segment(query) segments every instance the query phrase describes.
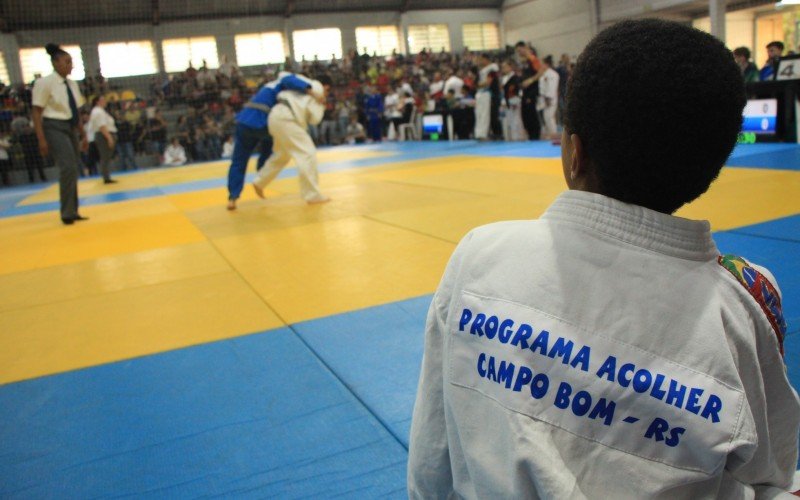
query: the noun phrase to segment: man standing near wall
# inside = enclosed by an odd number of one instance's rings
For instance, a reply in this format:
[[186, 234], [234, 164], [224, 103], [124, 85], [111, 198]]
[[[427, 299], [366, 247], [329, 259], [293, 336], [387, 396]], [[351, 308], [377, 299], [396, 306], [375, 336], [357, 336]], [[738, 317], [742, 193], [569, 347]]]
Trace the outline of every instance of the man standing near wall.
[[536, 107], [539, 90], [538, 80], [543, 76], [546, 70], [544, 66], [539, 60], [534, 50], [523, 41], [521, 41], [516, 44], [515, 48], [517, 55], [521, 60], [522, 68], [522, 76], [523, 80], [521, 86], [523, 90], [521, 111], [523, 123], [528, 134], [530, 140], [538, 140], [541, 132], [541, 127]]

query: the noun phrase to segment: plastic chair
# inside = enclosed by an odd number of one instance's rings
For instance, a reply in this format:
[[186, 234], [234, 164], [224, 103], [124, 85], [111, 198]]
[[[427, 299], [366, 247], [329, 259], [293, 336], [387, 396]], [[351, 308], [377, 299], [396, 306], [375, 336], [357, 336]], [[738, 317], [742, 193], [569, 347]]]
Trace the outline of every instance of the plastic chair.
[[403, 141], [407, 140], [407, 134], [410, 135], [413, 140], [417, 140], [417, 132], [416, 128], [417, 114], [416, 105], [413, 109], [408, 123], [404, 123], [400, 125], [398, 131], [398, 140]]

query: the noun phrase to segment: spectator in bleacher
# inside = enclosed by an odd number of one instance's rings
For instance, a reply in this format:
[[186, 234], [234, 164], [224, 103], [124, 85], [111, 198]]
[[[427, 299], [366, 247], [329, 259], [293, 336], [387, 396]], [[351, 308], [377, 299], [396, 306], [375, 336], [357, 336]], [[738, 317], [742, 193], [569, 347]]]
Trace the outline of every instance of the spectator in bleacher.
[[358, 120], [358, 115], [356, 114], [351, 115], [349, 124], [346, 129], [345, 141], [349, 144], [363, 144], [366, 140], [366, 134], [363, 125]]
[[19, 143], [24, 157], [24, 161], [27, 172], [28, 178], [31, 183], [35, 182], [35, 174], [38, 174], [40, 181], [45, 182], [47, 179], [44, 171], [45, 163], [40, 153], [40, 146], [34, 129], [28, 120], [25, 125], [14, 138]]
[[243, 106], [244, 102], [240, 92], [239, 88], [233, 88], [231, 94], [230, 98], [227, 100], [227, 104], [232, 107], [235, 112], [239, 112]]
[[779, 61], [783, 54], [784, 48], [785, 48], [783, 42], [779, 41], [771, 41], [766, 47], [768, 55], [768, 60], [760, 72], [759, 76], [761, 81], [773, 80], [777, 71]]
[[120, 165], [120, 169], [124, 171], [131, 170], [137, 170], [138, 166], [135, 159], [134, 146], [134, 127], [126, 120], [122, 116], [119, 110], [114, 113], [117, 131], [117, 152], [119, 156]]
[[111, 178], [110, 169], [110, 163], [114, 153], [116, 145], [116, 135], [117, 129], [113, 118], [106, 110], [107, 102], [105, 96], [100, 96], [94, 98], [88, 124], [87, 135], [97, 148], [100, 159], [100, 169], [105, 185], [118, 182]]
[[219, 125], [209, 113], [204, 116], [204, 124], [203, 131], [206, 137], [206, 141], [208, 153], [208, 159], [220, 159], [222, 152], [222, 133]]
[[224, 135], [228, 135], [232, 136], [235, 132], [236, 125], [236, 121], [235, 114], [230, 106], [224, 104], [223, 114], [221, 118], [221, 130]]
[[165, 149], [164, 154], [163, 165], [168, 166], [177, 166], [185, 164], [187, 161], [185, 149], [181, 145], [177, 137], [173, 137], [169, 146]]
[[319, 127], [319, 145], [333, 145], [336, 139], [336, 126], [337, 122], [335, 113], [336, 105], [335, 97], [332, 94], [327, 96], [322, 120]]
[[140, 108], [133, 102], [129, 101], [123, 104], [124, 114], [123, 119], [132, 125], [132, 127], [136, 127], [136, 126], [140, 121], [142, 117], [142, 113]]
[[238, 66], [234, 63], [229, 60], [227, 54], [223, 54], [220, 59], [220, 64], [218, 70], [218, 74], [230, 80], [239, 70]]
[[232, 135], [227, 135], [223, 145], [221, 158], [228, 159], [232, 158], [235, 143]]
[[350, 115], [354, 112], [350, 100], [339, 100], [336, 104], [336, 112], [338, 124], [337, 129], [338, 127], [337, 133], [339, 137], [339, 142], [344, 144], [347, 134], [347, 129], [350, 119]]
[[[78, 187], [77, 182], [80, 166], [79, 154], [80, 144], [85, 142], [85, 136], [79, 125], [79, 115], [78, 108], [84, 104], [84, 99], [77, 84], [68, 78], [73, 69], [72, 56], [55, 44], [47, 44], [46, 49], [54, 69], [54, 73], [36, 81], [33, 88], [33, 120], [39, 148], [42, 157], [52, 156], [60, 172], [59, 190], [60, 194], [60, 214], [62, 222], [67, 226], [85, 218], [79, 214]], [[80, 142], [77, 133], [81, 136]]]
[[10, 128], [13, 135], [21, 135], [22, 132], [31, 128], [32, 124], [27, 114], [24, 103], [20, 103], [17, 107], [13, 114], [14, 116], [10, 124]]
[[755, 82], [759, 81], [759, 72], [755, 64], [750, 60], [751, 54], [750, 50], [746, 47], [742, 46], [737, 48], [733, 51], [734, 58], [742, 73], [745, 83]]
[[541, 132], [541, 125], [537, 109], [537, 104], [539, 93], [539, 86], [538, 81], [544, 73], [546, 69], [537, 56], [535, 51], [529, 45], [522, 41], [516, 44], [515, 49], [517, 56], [520, 58], [522, 66], [522, 80], [520, 85], [523, 90], [523, 96], [521, 108], [522, 120], [530, 140], [538, 140]]
[[193, 127], [190, 126], [185, 115], [179, 115], [175, 128], [175, 135], [187, 153], [190, 153], [191, 159], [195, 161], [195, 156], [192, 152], [192, 133]]
[[210, 159], [210, 153], [205, 134], [202, 127], [197, 127], [192, 131], [191, 141], [193, 148], [192, 153], [193, 161], [205, 161]]
[[146, 126], [144, 130], [144, 138], [149, 145], [149, 149], [153, 154], [163, 155], [165, 150], [167, 133], [167, 124], [162, 115], [161, 110], [156, 110], [153, 116], [147, 120]]

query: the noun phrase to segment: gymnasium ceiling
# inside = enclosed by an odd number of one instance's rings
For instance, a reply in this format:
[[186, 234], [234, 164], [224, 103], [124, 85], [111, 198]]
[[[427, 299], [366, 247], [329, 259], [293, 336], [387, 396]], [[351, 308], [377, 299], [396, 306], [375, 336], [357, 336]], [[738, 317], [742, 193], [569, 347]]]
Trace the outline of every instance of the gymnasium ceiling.
[[403, 12], [411, 10], [485, 8], [500, 9], [504, 0], [278, 0], [99, 0], [95, 1], [77, 0], [0, 0], [0, 30], [9, 31], [136, 23], [156, 23], [181, 20], [273, 15], [284, 16], [313, 13], [335, 13], [381, 11], [392, 11]]

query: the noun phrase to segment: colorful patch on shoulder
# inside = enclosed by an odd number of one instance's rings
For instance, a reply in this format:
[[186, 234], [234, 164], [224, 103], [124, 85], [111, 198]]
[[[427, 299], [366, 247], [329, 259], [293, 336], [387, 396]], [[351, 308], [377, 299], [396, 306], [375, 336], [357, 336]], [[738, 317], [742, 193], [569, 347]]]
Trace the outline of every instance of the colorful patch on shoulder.
[[733, 255], [718, 256], [718, 262], [736, 278], [748, 291], [760, 306], [770, 323], [777, 337], [781, 356], [784, 354], [783, 342], [787, 329], [787, 325], [782, 310], [780, 297], [774, 285], [762, 274], [741, 257]]

